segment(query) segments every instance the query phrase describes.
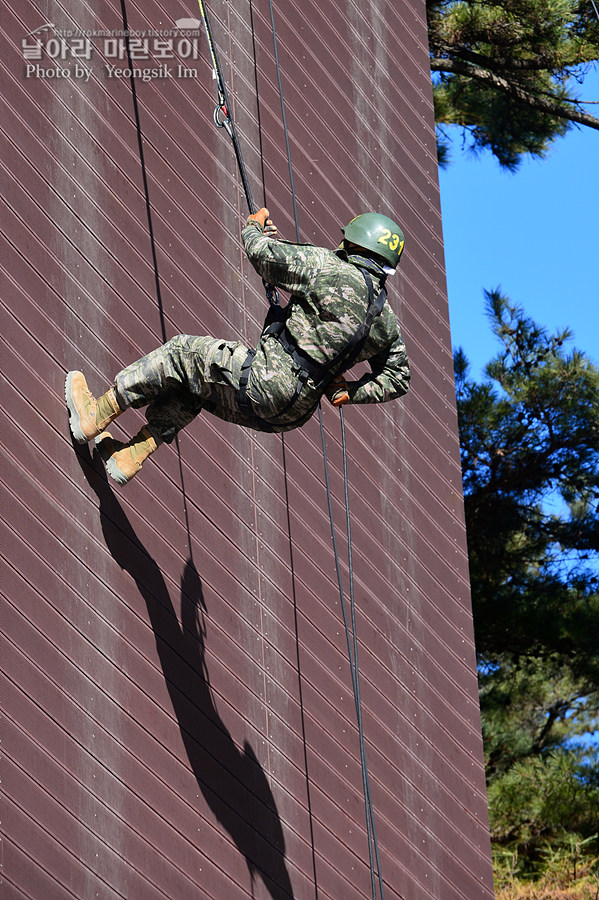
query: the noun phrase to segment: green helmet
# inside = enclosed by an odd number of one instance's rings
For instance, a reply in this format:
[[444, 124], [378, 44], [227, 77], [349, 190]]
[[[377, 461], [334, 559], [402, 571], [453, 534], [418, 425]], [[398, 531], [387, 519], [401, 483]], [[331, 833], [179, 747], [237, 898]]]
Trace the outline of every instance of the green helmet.
[[371, 251], [384, 258], [389, 265], [394, 268], [398, 265], [404, 246], [405, 239], [402, 229], [388, 217], [378, 213], [371, 212], [355, 216], [346, 227], [341, 229], [346, 240]]

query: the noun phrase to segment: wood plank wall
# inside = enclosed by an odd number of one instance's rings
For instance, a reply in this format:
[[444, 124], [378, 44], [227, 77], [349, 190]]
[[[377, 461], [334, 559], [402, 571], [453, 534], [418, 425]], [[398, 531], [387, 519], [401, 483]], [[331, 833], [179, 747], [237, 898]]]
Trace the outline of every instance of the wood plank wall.
[[[18, 5], [2, 0], [2, 255], [4, 502], [2, 655], [3, 669], [3, 896], [48, 900], [65, 898], [347, 900], [371, 896], [355, 712], [330, 539], [318, 419], [284, 438], [243, 431], [203, 413], [171, 447], [164, 446], [125, 490], [110, 486], [94, 453], [72, 447], [64, 404], [64, 374], [81, 367], [97, 394], [122, 367], [181, 331], [255, 342], [266, 309], [261, 283], [243, 255], [239, 232], [246, 210], [230, 140], [212, 122], [215, 93], [204, 34], [182, 46], [174, 23], [199, 11], [177, 0], [36, 0]], [[274, 3], [302, 240], [335, 246], [340, 226], [361, 210], [377, 209], [400, 220], [408, 237], [404, 261], [390, 284], [390, 299], [401, 320], [412, 366], [412, 390], [402, 402], [346, 411], [364, 725], [386, 898], [491, 898], [492, 884], [460, 477], [424, 1], [284, 0]], [[267, 201], [283, 237], [295, 237], [268, 5], [264, 0], [212, 0], [209, 7], [255, 196]], [[324, 414], [337, 522], [343, 527], [343, 487], [338, 414], [327, 404]], [[131, 81], [116, 39], [124, 17], [150, 44], [136, 43], [136, 68], [169, 66], [172, 74]], [[132, 435], [144, 419], [129, 411], [113, 429]], [[85, 43], [57, 31], [95, 31], [87, 59]]]

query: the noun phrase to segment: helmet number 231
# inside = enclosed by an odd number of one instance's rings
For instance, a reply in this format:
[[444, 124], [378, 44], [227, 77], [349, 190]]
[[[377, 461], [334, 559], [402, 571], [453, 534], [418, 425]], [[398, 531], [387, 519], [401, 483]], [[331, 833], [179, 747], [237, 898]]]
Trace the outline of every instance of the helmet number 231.
[[398, 249], [401, 240], [399, 234], [393, 233], [388, 229], [383, 229], [382, 233], [378, 239], [377, 243], [381, 243], [389, 247], [390, 250], [394, 251]]

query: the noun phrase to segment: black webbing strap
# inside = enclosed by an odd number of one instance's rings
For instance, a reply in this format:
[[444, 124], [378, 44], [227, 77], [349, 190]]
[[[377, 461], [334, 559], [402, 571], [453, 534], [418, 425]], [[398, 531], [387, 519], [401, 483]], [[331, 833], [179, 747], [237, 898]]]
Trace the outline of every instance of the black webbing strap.
[[275, 322], [264, 330], [262, 336], [272, 336], [277, 338], [283, 349], [293, 360], [297, 368], [306, 373], [307, 377], [318, 378], [322, 374], [323, 368], [323, 364], [314, 362], [309, 355], [305, 353], [298, 347], [296, 342], [291, 333], [287, 330], [285, 322]]
[[384, 283], [375, 300], [373, 283], [370, 274], [366, 269], [359, 267], [367, 285], [369, 295], [367, 311], [364, 319], [353, 336], [334, 358], [326, 364], [331, 373], [326, 382], [325, 387], [336, 374], [335, 370], [338, 364], [342, 364], [343, 368], [339, 371], [345, 371], [352, 367], [363, 346], [370, 332], [374, 320], [382, 311], [387, 296], [387, 292]]
[[[299, 370], [296, 387], [293, 397], [277, 415], [277, 420], [291, 408], [298, 398], [307, 380], [312, 377], [315, 388], [323, 392], [335, 375], [352, 367], [369, 335], [373, 321], [382, 311], [387, 295], [384, 284], [375, 300], [372, 277], [366, 269], [358, 267], [364, 278], [368, 291], [368, 304], [366, 316], [352, 337], [333, 358], [325, 363], [317, 363], [298, 347], [295, 340], [286, 327], [285, 321], [279, 316], [263, 330], [262, 337], [271, 336], [276, 338]], [[247, 389], [253, 361], [256, 353], [254, 349], [249, 351], [242, 366], [238, 391], [236, 397], [239, 408], [245, 413], [254, 413], [247, 395]], [[266, 423], [277, 424], [275, 419], [260, 419]]]
[[237, 404], [242, 412], [247, 413], [253, 412], [247, 396], [247, 389], [252, 363], [256, 354], [256, 349], [250, 349], [242, 366], [239, 382], [239, 388], [236, 397]]

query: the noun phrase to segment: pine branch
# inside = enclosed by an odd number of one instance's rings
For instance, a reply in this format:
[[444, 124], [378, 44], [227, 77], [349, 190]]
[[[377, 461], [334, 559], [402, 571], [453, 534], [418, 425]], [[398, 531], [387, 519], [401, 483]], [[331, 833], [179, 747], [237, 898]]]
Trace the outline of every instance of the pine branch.
[[440, 42], [434, 44], [436, 52], [446, 54], [448, 59], [452, 60], [457, 58], [491, 70], [508, 71], [550, 71], [581, 64], [583, 61], [573, 61], [569, 63], [562, 61], [558, 62], [555, 53], [541, 54], [531, 58], [490, 56], [471, 50], [467, 44]]
[[555, 117], [569, 120], [599, 130], [599, 119], [576, 108], [568, 108], [553, 100], [535, 95], [495, 73], [474, 64], [461, 60], [442, 58], [432, 58], [431, 63], [431, 70], [439, 72], [470, 77], [485, 83], [489, 86], [510, 95], [523, 105], [537, 109]]

